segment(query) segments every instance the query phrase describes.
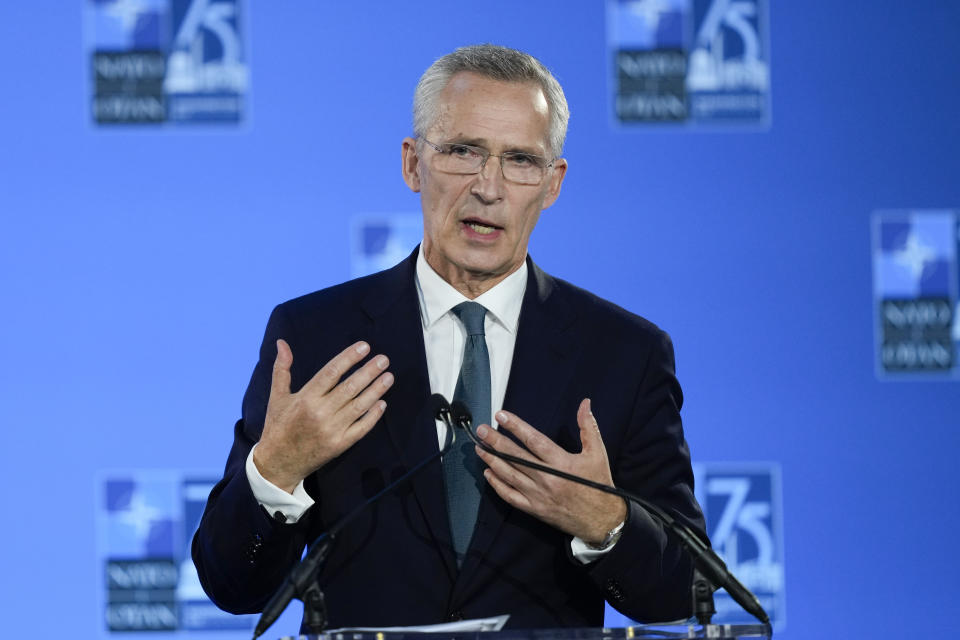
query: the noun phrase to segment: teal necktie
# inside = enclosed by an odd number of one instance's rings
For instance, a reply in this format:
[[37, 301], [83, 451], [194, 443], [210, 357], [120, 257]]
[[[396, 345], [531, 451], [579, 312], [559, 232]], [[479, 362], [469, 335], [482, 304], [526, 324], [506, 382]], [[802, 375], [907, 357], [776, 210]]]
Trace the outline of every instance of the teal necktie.
[[[479, 503], [484, 481], [480, 461], [469, 438], [458, 434], [456, 444], [443, 458], [447, 505], [453, 544], [459, 568], [462, 564], [476, 524]], [[476, 302], [464, 302], [451, 309], [465, 327], [467, 335], [461, 369], [453, 398], [464, 403], [471, 413], [474, 428], [483, 423], [490, 424], [491, 398], [491, 386], [489, 356], [485, 339], [484, 326], [485, 308]]]

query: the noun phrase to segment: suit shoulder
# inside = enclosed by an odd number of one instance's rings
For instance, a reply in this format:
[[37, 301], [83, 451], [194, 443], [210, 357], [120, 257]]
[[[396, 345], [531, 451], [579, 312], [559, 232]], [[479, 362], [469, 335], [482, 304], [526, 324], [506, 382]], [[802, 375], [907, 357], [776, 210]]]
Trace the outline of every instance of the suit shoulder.
[[361, 298], [366, 291], [372, 291], [375, 286], [374, 282], [380, 273], [351, 280], [298, 296], [289, 300], [282, 302], [278, 306], [293, 314], [307, 314], [320, 310], [325, 310], [332, 305], [338, 306], [346, 302]]
[[356, 313], [363, 313], [363, 306], [371, 301], [378, 302], [398, 296], [408, 287], [413, 287], [413, 274], [407, 269], [406, 261], [390, 269], [344, 282], [288, 300], [278, 305], [274, 313], [280, 313], [292, 319], [312, 318], [319, 315], [328, 316], [332, 314], [343, 317]]
[[556, 294], [569, 304], [577, 318], [592, 327], [596, 334], [619, 341], [654, 343], [666, 346], [671, 344], [669, 335], [655, 323], [587, 290], [559, 278], [553, 278]]

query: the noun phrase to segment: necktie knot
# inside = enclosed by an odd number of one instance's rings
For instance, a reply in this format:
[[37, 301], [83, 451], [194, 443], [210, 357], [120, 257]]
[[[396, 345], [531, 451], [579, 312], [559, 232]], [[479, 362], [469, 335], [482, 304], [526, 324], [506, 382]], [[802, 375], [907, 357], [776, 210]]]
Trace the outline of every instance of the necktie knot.
[[486, 310], [480, 303], [469, 301], [458, 304], [452, 308], [452, 312], [458, 317], [463, 324], [469, 336], [485, 336], [484, 325]]

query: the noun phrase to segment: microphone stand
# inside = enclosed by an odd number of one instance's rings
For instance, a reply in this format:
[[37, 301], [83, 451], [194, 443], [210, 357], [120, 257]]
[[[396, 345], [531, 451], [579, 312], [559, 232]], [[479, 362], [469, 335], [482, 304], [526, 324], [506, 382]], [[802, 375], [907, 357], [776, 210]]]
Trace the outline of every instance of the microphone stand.
[[443, 448], [422, 461], [373, 496], [356, 507], [331, 526], [329, 530], [316, 538], [305, 557], [293, 568], [265, 607], [254, 631], [253, 639], [258, 638], [272, 625], [293, 599], [300, 599], [304, 604], [304, 623], [310, 634], [319, 635], [325, 630], [328, 622], [324, 596], [320, 588], [317, 577], [338, 533], [351, 521], [368, 507], [409, 479], [430, 463], [447, 453], [456, 440], [456, 435], [449, 404], [439, 393], [430, 397], [427, 405], [434, 417], [447, 424], [447, 434]]
[[713, 593], [715, 588], [703, 575], [696, 567], [694, 571], [691, 590], [693, 603], [693, 609], [694, 615], [698, 622], [704, 627], [710, 624], [713, 616], [716, 612], [713, 597]]
[[638, 504], [677, 538], [693, 559], [696, 568], [692, 594], [697, 620], [708, 625], [714, 612], [712, 593], [719, 588], [724, 588], [737, 603], [765, 625], [769, 637], [773, 635], [769, 618], [757, 599], [727, 568], [721, 558], [690, 529], [654, 504], [641, 497], [621, 489], [603, 484], [508, 454], [500, 452], [480, 440], [472, 429], [472, 417], [464, 404], [455, 400], [452, 407], [455, 422], [476, 446], [501, 459], [559, 477], [620, 497]]

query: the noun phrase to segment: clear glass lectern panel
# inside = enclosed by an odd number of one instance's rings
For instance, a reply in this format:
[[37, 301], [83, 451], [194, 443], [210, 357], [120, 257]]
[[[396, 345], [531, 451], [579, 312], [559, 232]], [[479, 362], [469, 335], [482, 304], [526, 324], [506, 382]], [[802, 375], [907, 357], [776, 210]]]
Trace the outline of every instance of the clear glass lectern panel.
[[750, 625], [712, 625], [645, 625], [620, 628], [552, 629], [455, 632], [353, 632], [345, 630], [317, 635], [288, 636], [280, 640], [623, 640], [646, 639], [687, 639], [744, 640], [769, 639], [773, 636], [768, 627], [760, 624]]

